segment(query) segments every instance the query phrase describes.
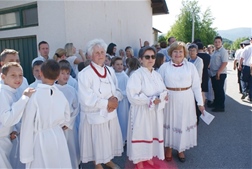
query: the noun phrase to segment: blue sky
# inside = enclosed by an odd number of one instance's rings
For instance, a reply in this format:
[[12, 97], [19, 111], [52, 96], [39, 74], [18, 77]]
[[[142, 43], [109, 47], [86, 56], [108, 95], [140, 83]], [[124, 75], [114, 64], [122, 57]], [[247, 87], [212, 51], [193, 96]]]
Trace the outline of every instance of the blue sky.
[[[212, 27], [216, 27], [218, 31], [219, 30], [225, 30], [240, 27], [247, 27], [252, 28], [251, 14], [252, 11], [251, 0], [228, 1], [224, 0], [198, 0], [198, 3], [201, 8], [202, 12], [206, 10], [208, 6], [211, 9], [212, 15], [215, 19]], [[168, 6], [169, 14], [165, 15], [163, 15], [153, 16], [153, 27], [154, 27], [164, 33], [166, 33], [175, 22], [176, 20], [176, 16], [180, 14], [180, 10], [183, 6], [181, 4], [182, 0], [166, 0], [167, 6]], [[251, 30], [251, 36], [252, 34], [252, 29]]]

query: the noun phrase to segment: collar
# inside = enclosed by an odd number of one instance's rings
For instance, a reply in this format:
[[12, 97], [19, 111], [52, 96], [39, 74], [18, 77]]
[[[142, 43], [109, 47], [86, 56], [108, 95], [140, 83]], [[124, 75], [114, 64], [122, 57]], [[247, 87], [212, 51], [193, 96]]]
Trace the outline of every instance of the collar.
[[9, 86], [4, 84], [0, 84], [1, 88], [9, 91], [12, 93], [16, 93], [17, 89], [15, 89]]

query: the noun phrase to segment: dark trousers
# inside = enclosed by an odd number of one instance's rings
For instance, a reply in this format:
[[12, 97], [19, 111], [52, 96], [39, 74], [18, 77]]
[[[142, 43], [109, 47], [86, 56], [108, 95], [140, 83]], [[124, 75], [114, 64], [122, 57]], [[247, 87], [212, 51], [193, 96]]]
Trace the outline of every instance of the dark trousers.
[[199, 119], [201, 115], [201, 112], [198, 107], [196, 99], [195, 102], [196, 113], [197, 119], [197, 125], [199, 125]]
[[224, 87], [225, 80], [227, 75], [225, 74], [220, 74], [220, 79], [218, 80], [217, 81], [216, 76], [211, 77], [212, 85], [214, 93], [214, 103], [213, 103], [216, 109], [217, 108], [224, 109], [225, 107], [225, 103], [224, 105], [225, 100], [225, 96]]
[[[237, 74], [239, 87], [239, 92], [242, 93], [241, 79], [241, 75], [242, 71], [237, 68]], [[238, 68], [238, 64], [237, 62], [237, 66]]]
[[251, 79], [250, 71], [250, 67], [248, 66], [243, 66], [242, 72], [241, 74], [241, 78], [242, 92], [245, 93], [249, 93], [250, 91], [250, 89], [252, 85], [249, 83], [251, 83], [250, 80], [251, 82], [250, 77]]

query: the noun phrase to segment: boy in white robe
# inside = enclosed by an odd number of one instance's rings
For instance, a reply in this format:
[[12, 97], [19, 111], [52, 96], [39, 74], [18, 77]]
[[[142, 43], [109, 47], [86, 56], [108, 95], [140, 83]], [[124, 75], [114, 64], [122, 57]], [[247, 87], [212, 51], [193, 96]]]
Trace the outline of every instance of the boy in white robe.
[[[12, 147], [11, 139], [10, 138], [10, 134], [13, 130], [15, 124], [17, 124], [20, 120], [22, 116], [24, 109], [29, 98], [34, 91], [33, 89], [26, 89], [24, 92], [23, 96], [17, 101], [15, 94], [16, 93], [16, 89], [22, 84], [23, 78], [23, 72], [22, 68], [18, 63], [14, 62], [9, 62], [2, 67], [2, 72], [1, 77], [3, 84], [0, 84], [0, 101], [1, 99], [0, 106], [0, 168], [12, 168], [11, 163], [10, 165], [9, 157]], [[16, 137], [14, 134], [12, 140]]]
[[122, 58], [118, 57], [114, 57], [111, 62], [113, 69], [114, 67], [116, 77], [118, 82], [118, 86], [122, 93], [123, 97], [124, 98], [120, 101], [119, 101], [117, 110], [118, 118], [120, 125], [122, 133], [124, 143], [126, 142], [127, 138], [127, 130], [129, 110], [130, 105], [126, 94], [126, 86], [129, 78], [123, 69], [124, 67]]
[[[13, 146], [12, 149], [10, 156], [10, 162], [13, 168], [17, 168], [22, 169], [26, 167], [20, 162], [20, 161], [17, 154], [19, 154], [19, 137], [18, 133], [20, 133], [20, 128], [21, 124], [20, 122], [16, 124], [12, 131], [10, 136], [11, 136]], [[13, 49], [4, 49], [0, 55], [1, 65], [2, 66], [7, 63], [12, 62], [16, 62], [20, 64], [20, 62], [19, 55], [17, 51]], [[28, 84], [27, 79], [24, 77], [23, 76], [22, 84], [16, 89], [15, 96], [17, 99], [21, 98], [22, 95], [25, 89], [29, 87]], [[0, 77], [0, 84], [4, 82], [2, 80]]]
[[70, 63], [66, 60], [62, 60], [59, 62], [60, 68], [60, 75], [56, 83], [57, 88], [64, 94], [69, 103], [70, 108], [71, 118], [68, 129], [64, 130], [64, 134], [65, 134], [68, 146], [71, 159], [72, 168], [78, 169], [78, 167], [80, 163], [79, 146], [77, 128], [78, 125], [76, 119], [79, 113], [79, 106], [77, 94], [76, 90], [71, 86], [67, 84], [68, 80], [70, 76], [71, 67]]
[[60, 73], [60, 68], [58, 63], [54, 60], [49, 59], [42, 64], [41, 69], [41, 76], [42, 84], [38, 84], [36, 89], [36, 93], [31, 97], [24, 112], [22, 120], [20, 136], [20, 158], [21, 162], [26, 164], [26, 168], [72, 168], [67, 144], [63, 129], [67, 129], [70, 125], [70, 110], [68, 102], [63, 94], [54, 84]]
[[40, 74], [41, 70], [41, 66], [43, 63], [43, 61], [39, 60], [38, 60], [34, 62], [33, 65], [32, 69], [33, 75], [35, 79], [35, 81], [29, 85], [29, 87], [36, 88], [39, 83], [42, 83]]

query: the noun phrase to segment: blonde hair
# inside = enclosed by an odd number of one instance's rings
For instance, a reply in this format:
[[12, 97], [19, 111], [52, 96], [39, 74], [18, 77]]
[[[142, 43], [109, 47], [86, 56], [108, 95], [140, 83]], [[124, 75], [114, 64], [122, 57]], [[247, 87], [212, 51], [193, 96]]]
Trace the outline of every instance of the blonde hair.
[[0, 61], [4, 61], [7, 55], [9, 54], [18, 55], [18, 52], [16, 50], [12, 49], [4, 49], [0, 55]]
[[174, 50], [183, 49], [184, 53], [184, 57], [188, 56], [187, 55], [188, 51], [184, 42], [180, 41], [177, 41], [173, 42], [170, 46], [170, 47], [168, 51], [169, 56], [172, 56], [172, 53]]
[[5, 64], [4, 64], [2, 68], [2, 74], [7, 75], [8, 72], [11, 67], [18, 67], [23, 71], [22, 67], [19, 63], [15, 62], [9, 62]]
[[72, 50], [74, 46], [73, 47], [73, 43], [67, 43], [65, 46], [66, 53], [66, 57], [68, 57], [74, 55], [73, 50]]
[[61, 58], [61, 56], [66, 55], [66, 50], [62, 48], [58, 48], [55, 53], [53, 57], [53, 59], [57, 61], [58, 58]]

